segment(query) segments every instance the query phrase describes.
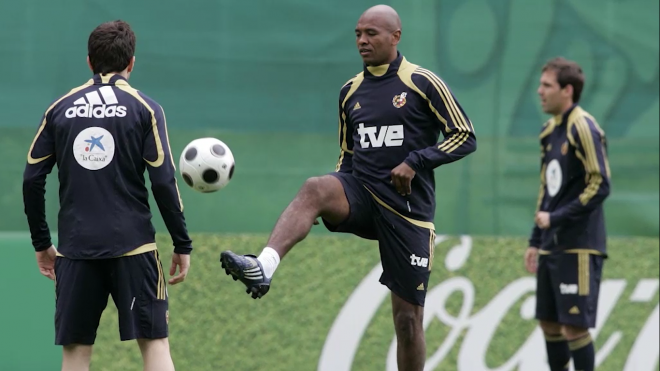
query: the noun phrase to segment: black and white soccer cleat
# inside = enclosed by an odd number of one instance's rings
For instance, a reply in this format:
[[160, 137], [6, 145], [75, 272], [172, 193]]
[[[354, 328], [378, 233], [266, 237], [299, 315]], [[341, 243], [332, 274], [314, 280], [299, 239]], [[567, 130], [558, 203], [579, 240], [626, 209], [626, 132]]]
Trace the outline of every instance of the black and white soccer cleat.
[[230, 251], [225, 251], [221, 253], [220, 260], [222, 268], [224, 268], [227, 275], [231, 275], [234, 280], [240, 280], [247, 288], [246, 292], [251, 295], [254, 300], [263, 297], [269, 291], [271, 279], [266, 277], [263, 267], [255, 255], [238, 255]]

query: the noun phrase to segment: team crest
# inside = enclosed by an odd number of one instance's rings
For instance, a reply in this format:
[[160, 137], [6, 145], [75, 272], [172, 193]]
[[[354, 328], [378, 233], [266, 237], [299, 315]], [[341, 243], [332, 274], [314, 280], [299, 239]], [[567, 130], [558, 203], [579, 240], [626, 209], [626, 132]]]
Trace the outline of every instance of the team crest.
[[562, 155], [566, 155], [568, 151], [568, 143], [566, 142], [564, 142], [561, 147], [561, 153]]
[[392, 101], [394, 107], [399, 108], [403, 107], [406, 103], [406, 98], [407, 94], [406, 92], [403, 92], [399, 95], [395, 95]]

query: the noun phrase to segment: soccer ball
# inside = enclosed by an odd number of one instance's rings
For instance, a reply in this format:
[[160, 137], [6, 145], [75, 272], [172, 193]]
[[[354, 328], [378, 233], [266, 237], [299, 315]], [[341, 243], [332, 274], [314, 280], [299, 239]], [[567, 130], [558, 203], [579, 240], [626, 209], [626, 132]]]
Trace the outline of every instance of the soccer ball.
[[215, 192], [225, 187], [232, 178], [234, 172], [235, 164], [234, 156], [228, 146], [223, 142], [215, 138], [199, 138], [189, 143], [184, 149], [180, 158], [179, 165], [181, 174], [186, 184], [193, 189], [199, 192], [206, 193]]

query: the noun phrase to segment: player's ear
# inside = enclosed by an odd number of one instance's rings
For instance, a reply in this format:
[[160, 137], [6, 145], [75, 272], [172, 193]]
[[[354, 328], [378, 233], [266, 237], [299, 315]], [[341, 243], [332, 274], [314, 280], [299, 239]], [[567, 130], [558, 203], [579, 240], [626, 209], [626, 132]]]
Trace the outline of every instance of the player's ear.
[[135, 58], [135, 56], [134, 55], [131, 59], [127, 68], [127, 72], [130, 73], [131, 73], [134, 68]]
[[568, 84], [562, 89], [566, 97], [571, 98], [572, 100], [574, 90], [573, 86], [570, 84]]
[[86, 59], [87, 61], [88, 66], [92, 72], [92, 73], [94, 72], [89, 56], [89, 54]]
[[400, 30], [396, 30], [392, 35], [393, 39], [393, 45], [397, 45], [399, 43], [401, 36], [401, 32]]

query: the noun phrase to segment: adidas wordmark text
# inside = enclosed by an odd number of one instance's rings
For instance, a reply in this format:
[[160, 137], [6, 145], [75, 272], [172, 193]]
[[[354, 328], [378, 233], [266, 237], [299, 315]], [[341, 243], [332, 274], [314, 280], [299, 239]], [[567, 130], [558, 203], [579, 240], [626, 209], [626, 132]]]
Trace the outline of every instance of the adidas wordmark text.
[[127, 109], [125, 106], [118, 105], [118, 100], [111, 86], [103, 86], [100, 89], [86, 93], [85, 96], [80, 98], [74, 102], [74, 106], [67, 109], [64, 115], [68, 118], [81, 117], [94, 118], [125, 117]]

